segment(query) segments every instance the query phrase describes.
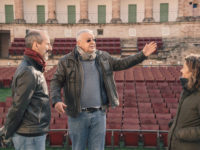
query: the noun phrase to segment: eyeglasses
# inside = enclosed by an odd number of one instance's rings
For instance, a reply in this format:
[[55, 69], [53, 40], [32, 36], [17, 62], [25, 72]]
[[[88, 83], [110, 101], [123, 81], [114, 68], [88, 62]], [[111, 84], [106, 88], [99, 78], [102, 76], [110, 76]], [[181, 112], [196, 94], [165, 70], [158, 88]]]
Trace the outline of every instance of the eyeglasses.
[[87, 43], [89, 43], [93, 40], [95, 43], [96, 41], [96, 39], [89, 39], [88, 38]]

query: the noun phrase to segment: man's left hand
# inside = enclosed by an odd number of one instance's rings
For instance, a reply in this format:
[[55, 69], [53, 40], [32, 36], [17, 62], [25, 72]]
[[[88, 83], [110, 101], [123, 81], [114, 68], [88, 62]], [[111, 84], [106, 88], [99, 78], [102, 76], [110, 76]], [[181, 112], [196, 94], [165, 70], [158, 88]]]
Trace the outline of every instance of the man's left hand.
[[9, 145], [10, 145], [11, 141], [11, 138], [7, 139], [5, 139], [4, 130], [4, 126], [0, 128], [0, 147], [5, 148]]
[[147, 56], [151, 55], [152, 53], [156, 51], [157, 47], [157, 44], [155, 42], [151, 42], [148, 44], [146, 44], [142, 51], [143, 51], [144, 55]]

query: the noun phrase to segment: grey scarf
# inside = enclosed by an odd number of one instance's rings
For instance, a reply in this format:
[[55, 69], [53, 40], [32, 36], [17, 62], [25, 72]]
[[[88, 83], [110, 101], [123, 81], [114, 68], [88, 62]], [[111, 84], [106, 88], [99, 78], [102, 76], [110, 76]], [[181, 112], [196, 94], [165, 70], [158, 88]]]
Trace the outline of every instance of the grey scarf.
[[95, 49], [92, 53], [88, 53], [84, 52], [85, 51], [81, 49], [83, 48], [81, 48], [78, 46], [77, 45], [77, 49], [80, 55], [82, 60], [94, 60], [96, 57], [96, 51]]

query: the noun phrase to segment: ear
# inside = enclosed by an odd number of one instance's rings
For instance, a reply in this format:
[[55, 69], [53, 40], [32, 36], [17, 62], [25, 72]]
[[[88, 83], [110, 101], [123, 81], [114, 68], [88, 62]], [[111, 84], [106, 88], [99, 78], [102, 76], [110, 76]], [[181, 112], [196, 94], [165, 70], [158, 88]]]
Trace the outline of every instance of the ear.
[[33, 42], [32, 49], [33, 50], [37, 50], [38, 49], [38, 45], [37, 42]]
[[77, 41], [76, 43], [79, 47], [80, 45], [80, 41]]

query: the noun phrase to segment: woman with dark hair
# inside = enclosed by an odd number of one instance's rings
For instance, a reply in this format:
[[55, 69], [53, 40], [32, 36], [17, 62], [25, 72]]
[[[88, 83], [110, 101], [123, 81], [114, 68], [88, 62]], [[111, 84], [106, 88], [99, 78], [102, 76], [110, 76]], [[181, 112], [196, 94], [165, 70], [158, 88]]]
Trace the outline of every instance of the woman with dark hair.
[[183, 87], [183, 92], [182, 90], [180, 101], [179, 99], [179, 104], [175, 118], [169, 131], [168, 138], [168, 149], [171, 150], [200, 150], [200, 55], [191, 55], [185, 58], [185, 62], [182, 69], [181, 70], [182, 76], [180, 80]]

